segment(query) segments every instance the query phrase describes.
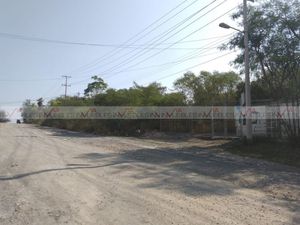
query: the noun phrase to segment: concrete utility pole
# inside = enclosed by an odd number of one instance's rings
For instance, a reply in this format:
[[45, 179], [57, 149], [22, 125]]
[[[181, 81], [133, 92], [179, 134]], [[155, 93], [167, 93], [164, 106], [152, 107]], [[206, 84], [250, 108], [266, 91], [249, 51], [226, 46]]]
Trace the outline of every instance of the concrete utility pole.
[[222, 28], [229, 29], [233, 29], [244, 34], [244, 42], [245, 50], [244, 54], [245, 72], [245, 97], [246, 117], [246, 139], [248, 143], [251, 143], [253, 139], [252, 130], [252, 121], [251, 116], [252, 118], [251, 107], [251, 91], [250, 76], [249, 55], [249, 40], [248, 19], [248, 12], [247, 1], [255, 2], [253, 1], [255, 0], [243, 0], [243, 19], [244, 31], [242, 31], [229, 25], [225, 23], [221, 23], [218, 25]]
[[251, 115], [252, 117], [251, 108], [251, 96], [250, 77], [249, 56], [249, 40], [248, 19], [248, 15], [247, 0], [243, 0], [243, 14], [244, 34], [244, 40], [245, 50], [244, 54], [245, 68], [245, 102], [247, 115], [246, 122], [246, 138], [248, 142], [252, 142], [253, 137], [252, 134], [252, 124]]
[[61, 85], [65, 87], [65, 95], [64, 95], [66, 99], [67, 95], [67, 88], [72, 86], [70, 85], [68, 85], [68, 79], [72, 77], [71, 76], [67, 76], [65, 75], [61, 77], [65, 78], [65, 83]]

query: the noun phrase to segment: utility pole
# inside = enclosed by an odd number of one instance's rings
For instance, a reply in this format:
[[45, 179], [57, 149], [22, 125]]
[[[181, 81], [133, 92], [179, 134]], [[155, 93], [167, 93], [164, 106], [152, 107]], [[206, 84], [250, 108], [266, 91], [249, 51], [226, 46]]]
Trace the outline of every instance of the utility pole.
[[243, 0], [243, 14], [244, 34], [244, 40], [245, 50], [244, 54], [245, 68], [245, 95], [246, 115], [246, 136], [247, 142], [251, 143], [253, 138], [252, 133], [252, 122], [251, 118], [252, 114], [251, 109], [251, 96], [250, 77], [249, 56], [249, 42], [248, 17], [248, 13], [247, 0]]
[[[251, 86], [250, 81], [249, 50], [249, 39], [248, 18], [248, 14], [247, 1], [255, 2], [253, 1], [255, 0], [243, 0], [243, 19], [244, 31], [242, 31], [229, 25], [225, 23], [221, 23], [218, 25], [222, 28], [229, 29], [233, 29], [244, 34], [244, 42], [245, 50], [244, 54], [245, 72], [245, 103], [246, 111], [245, 109], [246, 115], [246, 139], [248, 143], [251, 143], [253, 139], [252, 130], [252, 118], [251, 120], [252, 115], [251, 108]], [[249, 115], [247, 114], [250, 113]]]
[[215, 135], [214, 132], [215, 128], [214, 123], [214, 107], [212, 103], [211, 112], [211, 139], [213, 139]]
[[68, 79], [72, 77], [71, 76], [67, 76], [65, 75], [61, 77], [65, 78], [65, 83], [61, 85], [65, 87], [65, 95], [64, 95], [66, 99], [67, 95], [67, 88], [72, 86], [68, 84]]

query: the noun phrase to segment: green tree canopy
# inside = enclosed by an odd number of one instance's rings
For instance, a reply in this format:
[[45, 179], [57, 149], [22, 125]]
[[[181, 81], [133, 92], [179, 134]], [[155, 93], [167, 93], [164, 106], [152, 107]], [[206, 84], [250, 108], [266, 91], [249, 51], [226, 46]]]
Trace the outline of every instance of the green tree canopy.
[[9, 122], [9, 119], [8, 119], [5, 111], [4, 110], [0, 110], [0, 123], [4, 123]]
[[133, 87], [126, 89], [118, 89], [120, 90], [112, 89], [107, 89], [105, 93], [102, 93], [95, 96], [95, 105], [114, 106], [153, 106], [166, 105], [164, 106], [171, 105], [184, 105], [184, 96], [180, 93], [166, 93], [166, 87], [164, 87], [158, 83], [152, 83], [146, 86], [142, 86], [134, 83]]
[[[253, 73], [259, 78], [265, 88], [267, 88], [271, 91], [273, 100], [280, 100], [284, 99], [288, 102], [294, 99], [299, 99], [300, 93], [300, 57], [297, 51], [299, 49], [300, 19], [300, 5], [299, 0], [291, 0], [287, 1], [279, 0], [269, 0], [263, 2], [257, 6], [250, 6], [248, 14], [249, 28], [250, 65]], [[244, 45], [243, 41], [244, 33], [238, 33], [222, 48], [229, 49], [239, 49], [243, 52], [235, 59], [234, 64], [243, 68], [244, 59], [243, 55]], [[234, 20], [241, 21], [243, 12], [241, 8], [231, 16]]]
[[185, 98], [189, 104], [202, 105], [210, 105], [215, 104], [223, 105], [225, 101], [234, 101], [236, 98], [236, 94], [237, 86], [240, 81], [239, 75], [234, 72], [218, 72], [216, 71], [212, 73], [205, 71], [201, 71], [198, 77], [190, 72], [186, 73], [183, 77], [175, 81], [174, 85], [176, 89], [185, 95]]
[[84, 91], [85, 96], [89, 96], [92, 97], [96, 95], [101, 93], [106, 90], [108, 86], [107, 83], [105, 83], [103, 79], [97, 76], [93, 76], [92, 79], [94, 80], [93, 82], [88, 84], [88, 86]]

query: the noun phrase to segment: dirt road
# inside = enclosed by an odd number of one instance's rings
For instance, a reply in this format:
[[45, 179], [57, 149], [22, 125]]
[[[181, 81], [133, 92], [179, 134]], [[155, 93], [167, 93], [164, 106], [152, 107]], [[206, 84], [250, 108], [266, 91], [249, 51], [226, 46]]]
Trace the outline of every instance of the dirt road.
[[300, 224], [300, 173], [299, 169], [252, 159], [243, 158], [224, 153], [218, 143], [200, 140], [179, 141], [169, 141], [146, 140], [131, 138], [99, 137], [47, 128], [42, 129], [27, 125], [0, 124], [0, 224], [7, 225], [37, 225], [70, 224], [132, 225], [151, 224], [156, 225], [187, 224]]

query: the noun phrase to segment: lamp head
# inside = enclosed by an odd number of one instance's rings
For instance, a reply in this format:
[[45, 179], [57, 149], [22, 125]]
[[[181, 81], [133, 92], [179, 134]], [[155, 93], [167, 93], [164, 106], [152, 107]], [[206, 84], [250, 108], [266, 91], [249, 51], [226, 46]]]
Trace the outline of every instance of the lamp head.
[[227, 24], [225, 23], [220, 23], [219, 26], [219, 27], [227, 29], [230, 29], [232, 27]]

